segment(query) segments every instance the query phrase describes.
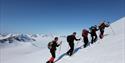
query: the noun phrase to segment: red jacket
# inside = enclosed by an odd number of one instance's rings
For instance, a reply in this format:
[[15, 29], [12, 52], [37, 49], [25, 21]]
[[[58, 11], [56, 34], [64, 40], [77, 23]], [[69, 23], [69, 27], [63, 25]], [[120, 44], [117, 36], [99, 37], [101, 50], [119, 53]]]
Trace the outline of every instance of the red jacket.
[[83, 29], [82, 33], [82, 37], [88, 37], [88, 35], [89, 31], [85, 29]]

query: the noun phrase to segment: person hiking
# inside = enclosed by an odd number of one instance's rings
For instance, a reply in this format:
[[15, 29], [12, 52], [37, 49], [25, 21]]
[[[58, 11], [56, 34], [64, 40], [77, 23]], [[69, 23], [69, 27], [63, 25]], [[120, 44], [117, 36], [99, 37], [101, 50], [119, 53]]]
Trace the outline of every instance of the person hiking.
[[90, 33], [87, 29], [83, 29], [82, 31], [82, 35], [84, 43], [83, 47], [86, 48], [89, 43], [87, 42], [89, 42], [88, 37], [88, 33]]
[[54, 60], [56, 56], [55, 51], [56, 53], [56, 47], [60, 46], [61, 42], [60, 44], [57, 43], [58, 39], [58, 37], [55, 37], [53, 41], [48, 43], [48, 47], [50, 50], [50, 52], [52, 56], [46, 63], [54, 63]]
[[81, 39], [76, 39], [75, 35], [76, 37], [76, 32], [72, 32], [74, 33], [72, 35], [68, 35], [67, 37], [67, 41], [70, 47], [70, 48], [67, 52], [66, 54], [70, 56], [73, 54], [74, 48], [74, 40], [79, 41]]
[[105, 21], [102, 21], [99, 25], [98, 27], [100, 31], [99, 37], [100, 37], [101, 40], [104, 36], [104, 31], [105, 27], [109, 27], [109, 23], [108, 25]]
[[95, 26], [92, 26], [88, 29], [90, 29], [91, 39], [92, 37], [91, 41], [91, 45], [92, 44], [97, 41], [97, 36], [96, 31], [98, 31], [96, 24]]

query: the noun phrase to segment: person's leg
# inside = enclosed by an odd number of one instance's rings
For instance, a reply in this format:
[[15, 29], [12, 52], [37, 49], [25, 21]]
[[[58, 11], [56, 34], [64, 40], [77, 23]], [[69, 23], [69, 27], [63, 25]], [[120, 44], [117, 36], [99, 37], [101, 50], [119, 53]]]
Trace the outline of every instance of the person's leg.
[[71, 48], [71, 43], [70, 45], [71, 41], [69, 44], [70, 49], [67, 51], [68, 56], [70, 54]]
[[55, 55], [55, 51], [54, 51], [51, 53], [53, 58], [57, 57]]
[[71, 46], [70, 55], [70, 57], [73, 53], [74, 49], [74, 43], [73, 43], [69, 46]]
[[101, 40], [103, 38], [104, 30], [100, 30], [100, 36], [99, 36]]
[[103, 39], [104, 35], [104, 30], [103, 29], [101, 34]]
[[102, 38], [101, 34], [102, 36], [102, 31], [100, 29], [100, 33], [99, 36], [101, 40]]
[[88, 38], [86, 37], [84, 37], [84, 49], [88, 44]]
[[88, 36], [86, 42], [87, 40], [87, 46], [91, 45], [90, 44], [88, 38]]
[[97, 34], [95, 32], [93, 41], [96, 42], [97, 40]]
[[87, 46], [91, 45], [89, 43], [88, 36], [86, 39]]
[[83, 47], [85, 47], [85, 43], [86, 45], [85, 40], [85, 36], [83, 39], [84, 43]]
[[91, 36], [91, 44], [93, 44], [94, 37], [92, 33]]
[[52, 56], [49, 61], [52, 63], [53, 61], [54, 63], [55, 55], [55, 51], [50, 51]]

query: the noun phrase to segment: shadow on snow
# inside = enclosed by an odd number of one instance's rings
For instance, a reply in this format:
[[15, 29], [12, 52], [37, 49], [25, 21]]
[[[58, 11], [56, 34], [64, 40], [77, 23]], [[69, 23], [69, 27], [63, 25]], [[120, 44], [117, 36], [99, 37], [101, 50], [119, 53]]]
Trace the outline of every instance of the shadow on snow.
[[[56, 62], [60, 60], [66, 55], [68, 54], [64, 53], [63, 54], [59, 56], [57, 60], [54, 61]], [[78, 50], [83, 49], [81, 48], [82, 46], [75, 48], [74, 52], [73, 53], [74, 55], [77, 51], [78, 53]]]

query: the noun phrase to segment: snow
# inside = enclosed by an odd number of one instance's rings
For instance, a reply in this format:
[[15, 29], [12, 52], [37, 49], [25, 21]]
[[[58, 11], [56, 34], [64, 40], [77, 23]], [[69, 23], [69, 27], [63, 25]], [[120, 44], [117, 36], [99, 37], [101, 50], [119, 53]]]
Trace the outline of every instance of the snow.
[[[105, 37], [102, 39], [98, 39], [98, 41], [96, 43], [92, 44], [86, 48], [79, 47], [83, 45], [83, 42], [81, 41], [75, 42], [75, 53], [74, 55], [70, 57], [63, 54], [69, 49], [69, 48], [65, 37], [61, 37], [59, 38], [59, 42], [61, 41], [63, 42], [61, 46], [61, 51], [59, 46], [57, 49], [56, 54], [56, 59], [54, 60], [59, 60], [55, 63], [125, 63], [125, 31], [125, 17], [124, 17], [120, 19], [111, 24], [111, 27], [107, 28], [105, 31]], [[48, 37], [42, 37], [38, 35], [36, 35], [40, 37], [38, 37], [34, 38], [37, 40], [33, 42], [24, 42], [18, 43], [20, 45], [12, 46], [0, 47], [0, 63], [45, 63], [51, 56], [48, 49], [47, 48], [47, 43], [51, 41], [54, 38], [46, 35], [44, 35]], [[18, 44], [17, 43], [13, 43], [16, 44]]]

